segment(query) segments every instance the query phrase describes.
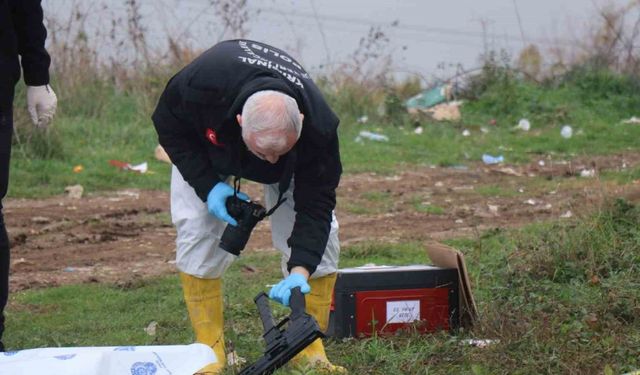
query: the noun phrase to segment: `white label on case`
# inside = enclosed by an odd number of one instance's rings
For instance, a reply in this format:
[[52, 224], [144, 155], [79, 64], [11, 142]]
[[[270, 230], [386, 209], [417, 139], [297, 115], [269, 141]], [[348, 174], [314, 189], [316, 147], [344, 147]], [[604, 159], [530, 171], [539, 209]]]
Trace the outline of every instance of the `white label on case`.
[[386, 307], [387, 312], [386, 317], [386, 323], [409, 323], [420, 320], [420, 300], [409, 300], [407, 301], [391, 301], [387, 302]]

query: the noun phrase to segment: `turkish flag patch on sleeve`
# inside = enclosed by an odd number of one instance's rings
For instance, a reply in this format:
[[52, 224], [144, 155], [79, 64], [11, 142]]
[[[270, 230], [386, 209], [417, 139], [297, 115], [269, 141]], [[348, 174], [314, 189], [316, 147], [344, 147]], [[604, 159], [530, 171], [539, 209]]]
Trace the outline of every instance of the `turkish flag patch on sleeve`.
[[213, 129], [209, 128], [207, 128], [206, 131], [206, 137], [213, 145], [221, 147], [225, 145], [220, 142], [219, 142], [217, 134]]

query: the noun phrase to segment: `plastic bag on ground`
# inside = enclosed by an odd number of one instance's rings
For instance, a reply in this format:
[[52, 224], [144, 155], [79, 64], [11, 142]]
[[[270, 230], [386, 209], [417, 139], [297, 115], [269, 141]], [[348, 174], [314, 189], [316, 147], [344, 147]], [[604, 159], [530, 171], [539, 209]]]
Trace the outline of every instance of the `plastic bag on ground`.
[[452, 90], [452, 86], [450, 84], [446, 84], [425, 90], [418, 94], [410, 98], [405, 102], [405, 106], [410, 112], [414, 111], [427, 109], [444, 102], [450, 99]]
[[0, 353], [0, 373], [4, 374], [21, 375], [46, 374], [51, 375], [120, 375], [124, 374], [147, 375], [191, 375], [208, 364], [217, 362], [215, 354], [209, 346], [202, 344], [197, 343], [189, 345], [157, 346], [86, 347], [52, 348], [42, 348]]

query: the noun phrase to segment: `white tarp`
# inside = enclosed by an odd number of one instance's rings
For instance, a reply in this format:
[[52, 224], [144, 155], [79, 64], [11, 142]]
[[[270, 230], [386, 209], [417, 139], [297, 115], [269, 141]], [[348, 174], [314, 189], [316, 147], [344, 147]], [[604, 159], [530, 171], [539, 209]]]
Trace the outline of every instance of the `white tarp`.
[[52, 348], [42, 348], [0, 353], [0, 375], [37, 375], [41, 374], [54, 375], [192, 375], [208, 364], [216, 362], [216, 357], [212, 349], [206, 345], [197, 343], [189, 345], [157, 346], [86, 347]]

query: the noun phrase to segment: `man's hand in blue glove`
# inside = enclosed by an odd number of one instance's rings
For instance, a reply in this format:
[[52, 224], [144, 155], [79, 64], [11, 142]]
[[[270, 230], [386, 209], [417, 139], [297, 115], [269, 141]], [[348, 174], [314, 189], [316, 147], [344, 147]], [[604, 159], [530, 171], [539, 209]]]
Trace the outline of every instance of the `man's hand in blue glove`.
[[[224, 182], [218, 182], [209, 193], [207, 197], [207, 202], [208, 212], [219, 219], [228, 223], [234, 226], [238, 225], [237, 221], [227, 213], [226, 204], [225, 206], [227, 198], [234, 195], [234, 188]], [[250, 201], [249, 196], [241, 192], [237, 193], [238, 198], [246, 201]]]
[[300, 273], [294, 273], [292, 268], [292, 273], [273, 287], [272, 288], [269, 293], [269, 297], [285, 306], [289, 306], [289, 302], [291, 294], [291, 289], [296, 287], [300, 287], [302, 293], [306, 294], [310, 292], [311, 288], [307, 282], [307, 278], [304, 274]]

